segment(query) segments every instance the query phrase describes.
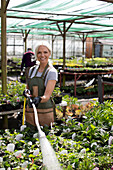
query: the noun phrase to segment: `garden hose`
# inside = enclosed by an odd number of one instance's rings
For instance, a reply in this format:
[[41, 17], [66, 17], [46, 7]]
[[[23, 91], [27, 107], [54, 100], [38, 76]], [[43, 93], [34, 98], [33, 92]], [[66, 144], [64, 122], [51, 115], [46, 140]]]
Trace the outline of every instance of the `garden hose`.
[[22, 125], [24, 125], [25, 113], [25, 108], [26, 102], [26, 98], [24, 96], [24, 101], [23, 114]]
[[25, 107], [25, 100], [26, 102], [25, 98], [28, 98], [30, 101], [32, 105], [34, 111], [35, 121], [38, 131], [40, 144], [41, 148], [41, 150], [43, 158], [43, 163], [47, 170], [61, 170], [61, 168], [57, 158], [55, 152], [50, 143], [46, 137], [45, 133], [42, 131], [40, 126], [38, 116], [37, 109], [35, 105], [30, 97], [30, 93], [27, 92], [29, 92], [27, 88], [23, 93], [24, 97], [25, 95], [24, 102], [23, 117], [23, 121], [24, 123]]

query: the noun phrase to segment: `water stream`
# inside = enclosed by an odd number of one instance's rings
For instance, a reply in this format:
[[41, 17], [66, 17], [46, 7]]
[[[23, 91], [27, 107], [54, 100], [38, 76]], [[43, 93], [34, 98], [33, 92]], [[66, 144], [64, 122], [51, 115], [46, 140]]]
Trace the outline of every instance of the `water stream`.
[[41, 130], [38, 119], [37, 110], [34, 104], [32, 104], [34, 110], [35, 118], [35, 122], [38, 130], [40, 143], [41, 147], [42, 154], [43, 158], [43, 162], [44, 166], [48, 169], [46, 170], [61, 170], [61, 168], [57, 158], [55, 152], [50, 143], [46, 137], [45, 133]]

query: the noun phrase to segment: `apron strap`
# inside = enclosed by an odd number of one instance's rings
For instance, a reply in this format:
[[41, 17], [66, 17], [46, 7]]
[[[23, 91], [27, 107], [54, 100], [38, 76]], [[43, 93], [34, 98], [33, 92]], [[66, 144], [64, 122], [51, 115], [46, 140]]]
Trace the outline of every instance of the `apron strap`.
[[46, 78], [46, 77], [50, 69], [50, 67], [49, 67], [45, 75], [44, 76], [44, 83]]
[[[47, 64], [41, 76], [42, 79], [43, 77], [45, 83], [45, 81], [46, 77], [48, 73], [49, 69], [48, 67], [51, 67], [48, 65], [50, 64]], [[30, 73], [29, 77], [31, 77], [34, 71], [35, 67], [33, 67]], [[39, 69], [39, 65], [37, 69], [34, 77], [36, 77], [37, 74]], [[48, 68], [48, 70], [46, 69]], [[47, 70], [47, 72], [45, 71]], [[46, 72], [46, 75], [45, 73]], [[45, 75], [44, 76], [44, 74], [45, 74]]]
[[43, 78], [46, 71], [49, 66], [48, 62], [41, 76], [41, 78]]
[[[36, 67], [35, 65], [34, 67], [32, 67], [29, 77], [29, 79], [32, 75]], [[39, 69], [39, 65], [38, 68], [37, 70]], [[36, 71], [36, 72], [37, 72], [37, 71]]]
[[37, 74], [39, 69], [39, 67], [38, 65], [38, 69], [37, 69], [34, 77], [36, 77]]
[[[41, 76], [41, 79], [44, 75], [46, 70], [49, 66], [49, 64], [47, 64]], [[36, 77], [37, 74], [40, 66], [38, 66], [38, 69], [37, 69], [34, 77]], [[32, 72], [30, 76], [32, 75], [33, 71]]]

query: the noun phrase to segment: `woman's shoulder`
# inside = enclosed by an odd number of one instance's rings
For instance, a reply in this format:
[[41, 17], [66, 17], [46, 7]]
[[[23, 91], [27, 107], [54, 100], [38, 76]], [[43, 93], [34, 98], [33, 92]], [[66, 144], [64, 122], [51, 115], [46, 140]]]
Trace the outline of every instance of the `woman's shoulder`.
[[29, 76], [35, 73], [39, 66], [40, 65], [35, 65], [31, 67], [29, 71]]
[[57, 74], [57, 69], [53, 66], [49, 66], [48, 70], [49, 68], [49, 72], [56, 72]]

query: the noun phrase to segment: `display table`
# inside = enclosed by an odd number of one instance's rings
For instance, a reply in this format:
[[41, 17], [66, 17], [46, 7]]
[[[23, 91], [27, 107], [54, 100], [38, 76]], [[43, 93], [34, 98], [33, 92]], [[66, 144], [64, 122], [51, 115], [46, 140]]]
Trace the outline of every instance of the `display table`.
[[98, 75], [96, 76], [100, 75], [113, 74], [113, 70], [109, 70], [111, 71], [102, 72], [98, 71], [100, 72], [90, 72], [92, 73], [88, 72], [82, 72], [84, 73], [76, 72], [71, 72], [61, 71], [60, 74], [60, 88], [62, 84], [62, 80], [63, 76], [69, 75], [73, 75], [74, 77], [74, 96], [76, 96], [76, 84], [77, 80], [79, 80], [81, 76], [85, 75], [89, 76]]
[[23, 109], [16, 109], [18, 110], [5, 111], [0, 112], [0, 116], [2, 116], [3, 122], [3, 127], [4, 129], [8, 128], [8, 120], [7, 115], [11, 115], [17, 112], [23, 112]]

